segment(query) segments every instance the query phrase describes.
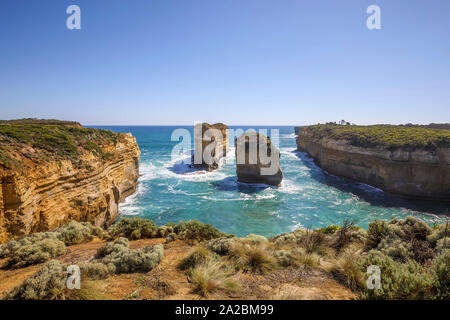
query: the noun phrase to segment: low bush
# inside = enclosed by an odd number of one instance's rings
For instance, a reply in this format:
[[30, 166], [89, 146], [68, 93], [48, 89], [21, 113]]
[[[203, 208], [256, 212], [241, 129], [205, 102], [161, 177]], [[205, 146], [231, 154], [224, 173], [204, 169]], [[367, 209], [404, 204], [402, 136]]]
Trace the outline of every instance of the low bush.
[[200, 222], [196, 220], [190, 220], [192, 221], [181, 222], [175, 225], [173, 229], [179, 238], [185, 240], [199, 240], [197, 241], [209, 240], [217, 238], [229, 236], [228, 234], [221, 232], [210, 224], [205, 224]]
[[432, 275], [435, 282], [434, 298], [438, 299], [442, 299], [449, 300], [450, 298], [450, 278], [449, 274], [450, 266], [450, 249], [445, 249], [440, 252], [433, 261], [432, 265], [431, 270]]
[[233, 245], [236, 241], [236, 238], [235, 238], [222, 237], [210, 240], [205, 243], [205, 247], [214, 252], [220, 255], [227, 255], [231, 253], [233, 246]]
[[131, 218], [127, 217], [124, 217], [115, 225], [109, 228], [108, 232], [112, 238], [123, 237], [132, 240], [147, 238], [155, 238], [158, 234], [158, 228], [153, 221], [148, 219], [135, 217]]
[[58, 228], [52, 231], [58, 233], [58, 238], [62, 241], [68, 246], [92, 240], [94, 236], [101, 238], [103, 237], [104, 232], [102, 228], [94, 226], [91, 223], [73, 221], [63, 226]]
[[391, 257], [379, 252], [373, 251], [366, 256], [362, 260], [361, 270], [366, 270], [368, 266], [375, 265], [379, 267], [381, 271], [381, 289], [368, 290], [365, 286], [364, 288], [363, 297], [370, 299], [405, 299], [409, 300], [418, 299], [430, 299], [434, 298], [434, 293], [436, 284], [431, 273], [423, 266], [411, 259], [408, 260], [404, 263], [395, 261]]
[[66, 270], [66, 266], [54, 260], [52, 260], [36, 273], [26, 280], [21, 284], [13, 289], [2, 298], [6, 300], [47, 300], [62, 299], [64, 296], [64, 290], [66, 286], [67, 275]]
[[102, 279], [106, 279], [109, 275], [115, 272], [115, 268], [112, 267], [102, 263], [97, 263], [93, 262], [95, 263], [90, 263], [80, 264], [80, 270], [83, 278], [85, 277], [96, 280]]
[[366, 250], [374, 249], [380, 251], [394, 259], [405, 262], [410, 258], [418, 262], [423, 263], [434, 258], [436, 252], [435, 248], [436, 244], [427, 239], [432, 239], [439, 238], [440, 234], [439, 230], [433, 230], [423, 222], [412, 217], [408, 217], [403, 220], [392, 219], [388, 222], [376, 220], [370, 223], [367, 233]]
[[341, 228], [339, 225], [331, 225], [326, 227], [316, 230], [318, 231], [327, 234], [333, 234]]
[[159, 244], [154, 246], [148, 246], [135, 250], [130, 250], [128, 240], [125, 238], [119, 238], [113, 243], [109, 243], [99, 249], [96, 256], [102, 264], [106, 264], [107, 268], [115, 273], [124, 273], [147, 272], [153, 269], [162, 259], [164, 252], [163, 245]]
[[4, 245], [2, 251], [2, 256], [7, 258], [5, 268], [21, 268], [30, 265], [41, 263], [65, 253], [66, 252], [66, 248], [63, 242], [58, 239], [56, 233], [48, 232], [44, 233], [37, 233], [17, 241], [11, 241]]

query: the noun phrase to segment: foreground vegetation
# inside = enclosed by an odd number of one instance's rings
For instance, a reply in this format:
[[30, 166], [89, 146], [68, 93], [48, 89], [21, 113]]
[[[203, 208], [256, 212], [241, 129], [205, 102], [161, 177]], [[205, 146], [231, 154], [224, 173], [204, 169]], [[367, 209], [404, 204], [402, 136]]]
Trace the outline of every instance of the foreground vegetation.
[[313, 133], [314, 137], [319, 138], [327, 137], [333, 139], [349, 141], [352, 145], [362, 147], [384, 147], [389, 149], [404, 148], [421, 148], [429, 150], [434, 150], [440, 147], [450, 147], [450, 130], [438, 129], [434, 127], [424, 126], [420, 126], [372, 125], [368, 126], [346, 125], [341, 125], [329, 123], [327, 124], [320, 124], [306, 127], [308, 131]]
[[76, 122], [52, 120], [21, 119], [23, 120], [0, 121], [0, 165], [8, 167], [20, 166], [22, 156], [35, 160], [52, 158], [53, 159], [67, 159], [75, 161], [82, 150], [91, 151], [94, 155], [104, 159], [110, 158], [110, 154], [102, 150], [102, 146], [113, 143], [117, 144], [118, 134], [110, 131], [88, 128], [84, 128]]
[[[149, 274], [162, 261], [166, 245], [178, 240], [191, 242], [193, 248], [177, 261], [179, 272], [184, 273], [191, 285], [193, 292], [205, 297], [218, 292], [233, 293], [243, 291], [242, 274], [259, 277], [263, 277], [286, 270], [289, 275], [301, 270], [317, 270], [326, 274], [349, 288], [362, 299], [450, 299], [450, 244], [448, 224], [431, 227], [411, 216], [404, 220], [372, 221], [367, 231], [346, 222], [340, 226], [331, 226], [317, 230], [300, 229], [268, 239], [262, 236], [254, 235], [238, 238], [221, 232], [212, 226], [196, 221], [189, 221], [157, 227], [153, 221], [139, 218], [124, 218], [106, 231], [84, 223], [73, 222], [50, 232], [34, 234], [20, 240], [10, 242], [0, 246], [0, 256], [6, 260], [3, 268], [20, 268], [32, 264], [44, 262], [64, 254], [67, 246], [91, 241], [95, 237], [108, 241], [100, 247], [92, 260], [80, 264], [83, 282], [83, 290], [69, 290], [65, 288], [67, 266], [55, 260], [49, 261], [36, 273], [6, 295], [4, 299], [102, 299], [102, 293], [94, 288], [100, 279], [106, 279], [114, 274], [131, 273]], [[381, 289], [369, 289], [366, 283], [370, 275], [366, 272], [369, 266], [378, 266], [381, 272]], [[165, 238], [165, 245], [158, 244], [130, 250], [129, 240]], [[158, 284], [168, 290], [169, 285], [162, 282]], [[290, 296], [274, 296], [273, 298], [290, 298]]]

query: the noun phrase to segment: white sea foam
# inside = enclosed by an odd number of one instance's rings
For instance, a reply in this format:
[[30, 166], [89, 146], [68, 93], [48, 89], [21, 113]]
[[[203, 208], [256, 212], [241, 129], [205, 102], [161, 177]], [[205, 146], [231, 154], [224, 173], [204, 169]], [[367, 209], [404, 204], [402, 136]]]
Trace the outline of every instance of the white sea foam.
[[285, 178], [284, 178], [282, 182], [280, 187], [278, 189], [280, 192], [290, 194], [296, 194], [304, 190], [304, 187], [302, 186], [298, 183], [289, 179]]

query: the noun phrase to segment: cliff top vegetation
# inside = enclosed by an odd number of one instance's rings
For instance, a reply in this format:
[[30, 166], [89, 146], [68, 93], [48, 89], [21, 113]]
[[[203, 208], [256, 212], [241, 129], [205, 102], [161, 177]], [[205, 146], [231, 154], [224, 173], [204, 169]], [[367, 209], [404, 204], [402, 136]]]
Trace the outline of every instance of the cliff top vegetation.
[[443, 129], [437, 129], [425, 126], [421, 127], [417, 126], [389, 125], [372, 125], [368, 126], [348, 125], [341, 125], [330, 123], [326, 124], [321, 124], [305, 127], [310, 132], [317, 138], [323, 138], [325, 137], [338, 140], [347, 140], [352, 145], [360, 147], [385, 147], [389, 149], [394, 149], [406, 147], [408, 148], [434, 150], [440, 147], [450, 147], [450, 131]]
[[76, 122], [52, 120], [23, 119], [19, 120], [0, 121], [0, 166], [9, 167], [13, 167], [20, 166], [24, 157], [34, 161], [41, 159], [65, 159], [76, 160], [83, 150], [91, 151], [96, 156], [103, 159], [109, 158], [112, 154], [106, 153], [102, 150], [102, 146], [113, 143], [117, 144], [118, 134], [110, 131], [88, 128], [84, 128]]
[[[449, 223], [432, 226], [412, 217], [387, 221], [373, 220], [366, 231], [349, 222], [316, 230], [300, 229], [268, 239], [262, 236], [252, 234], [241, 238], [222, 233], [214, 227], [197, 221], [188, 221], [158, 226], [151, 220], [135, 217], [121, 219], [118, 224], [104, 230], [86, 223], [72, 222], [55, 230], [32, 235], [0, 245], [0, 282], [10, 281], [15, 285], [3, 286], [4, 299], [96, 299], [102, 294], [119, 294], [118, 299], [163, 299], [169, 297], [227, 299], [300, 299], [311, 298], [310, 284], [314, 283], [314, 292], [320, 291], [338, 298], [383, 299], [391, 300], [414, 299], [450, 299], [448, 270], [450, 266], [450, 252]], [[75, 297], [64, 288], [67, 277], [66, 266], [61, 264], [78, 259], [82, 275], [82, 290], [90, 290], [92, 294]], [[371, 272], [366, 272], [375, 265], [380, 269], [379, 288], [370, 288]], [[40, 265], [40, 270], [31, 276], [21, 276], [23, 283], [14, 280], [10, 273], [30, 272], [30, 265]], [[106, 284], [112, 286], [114, 293], [105, 291]], [[71, 246], [70, 252], [66, 252], [66, 246]], [[327, 291], [330, 286], [336, 289]], [[329, 295], [318, 295], [323, 298]]]

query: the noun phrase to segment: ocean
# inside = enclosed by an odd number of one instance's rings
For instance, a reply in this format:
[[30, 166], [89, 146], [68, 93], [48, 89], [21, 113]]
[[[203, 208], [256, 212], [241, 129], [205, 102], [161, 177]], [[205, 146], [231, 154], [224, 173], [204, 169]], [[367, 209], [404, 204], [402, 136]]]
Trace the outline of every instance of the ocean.
[[235, 166], [234, 145], [229, 151], [221, 167], [215, 171], [201, 174], [192, 172], [188, 165], [181, 163], [182, 157], [171, 160], [172, 149], [179, 141], [171, 141], [172, 132], [178, 128], [185, 128], [193, 134], [193, 127], [163, 126], [96, 126], [95, 128], [106, 129], [118, 132], [131, 132], [136, 138], [141, 151], [140, 176], [137, 192], [119, 206], [119, 216], [138, 216], [153, 220], [159, 225], [167, 223], [193, 219], [212, 224], [220, 230], [239, 236], [244, 236], [252, 233], [267, 236], [272, 236], [291, 231], [299, 227], [318, 228], [334, 224], [341, 224], [348, 219], [363, 228], [367, 228], [369, 222], [375, 219], [388, 220], [392, 218], [404, 218], [409, 215], [416, 217], [430, 224], [442, 223], [449, 220], [450, 204], [425, 201], [416, 201], [403, 199], [387, 194], [380, 190], [367, 185], [332, 176], [320, 169], [307, 154], [296, 151], [294, 127], [230, 127], [246, 129], [278, 129], [280, 136], [281, 167], [284, 177], [281, 187], [276, 188], [259, 185], [248, 185], [237, 182]]

